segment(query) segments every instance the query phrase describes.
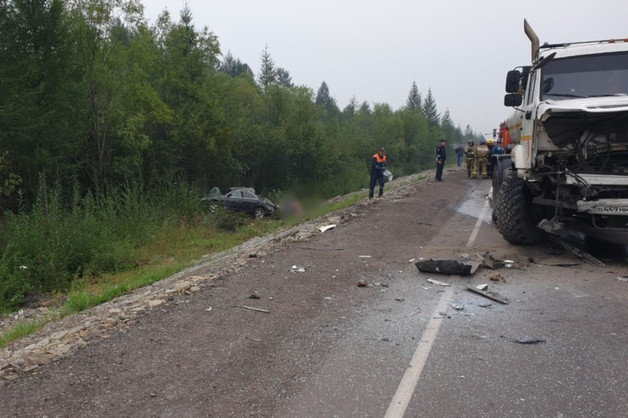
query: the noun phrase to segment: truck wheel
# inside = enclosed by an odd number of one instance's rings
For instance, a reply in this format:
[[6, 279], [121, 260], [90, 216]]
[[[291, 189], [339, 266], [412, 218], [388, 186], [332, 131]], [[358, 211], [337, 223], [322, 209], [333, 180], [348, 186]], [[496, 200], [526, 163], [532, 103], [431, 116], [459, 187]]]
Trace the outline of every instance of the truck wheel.
[[537, 228], [538, 219], [534, 212], [532, 202], [532, 196], [523, 179], [517, 178], [515, 173], [511, 170], [504, 171], [504, 178], [499, 191], [499, 198], [495, 203], [494, 213], [495, 215], [497, 228], [505, 240], [516, 245], [529, 245], [536, 244], [542, 241], [543, 237], [542, 231]]
[[493, 171], [492, 176], [493, 198], [493, 204], [495, 205], [499, 194], [499, 190], [502, 183], [504, 179], [504, 171], [510, 166], [511, 162], [510, 158], [503, 158], [505, 159], [500, 159], [495, 162]]

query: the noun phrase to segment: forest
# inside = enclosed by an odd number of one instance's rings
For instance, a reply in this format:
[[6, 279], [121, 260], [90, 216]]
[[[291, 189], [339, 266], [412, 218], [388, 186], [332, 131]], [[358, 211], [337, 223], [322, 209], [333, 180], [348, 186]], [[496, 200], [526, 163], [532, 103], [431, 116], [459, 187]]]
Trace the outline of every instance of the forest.
[[438, 138], [447, 138], [450, 147], [478, 137], [468, 125], [463, 131], [452, 119], [447, 109], [441, 113], [430, 90], [421, 94], [415, 81], [408, 80], [409, 91], [405, 106], [395, 110], [385, 103], [358, 102], [355, 98], [341, 110], [325, 80], [316, 88], [293, 84], [289, 70], [276, 65], [268, 46], [260, 52], [259, 74], [232, 54], [222, 52], [218, 36], [207, 27], [200, 30], [187, 6], [175, 18], [165, 11], [152, 23], [145, 18], [141, 2], [134, 0], [0, 0], [0, 311], [24, 304], [33, 293], [69, 289], [76, 281], [139, 265], [129, 254], [154, 238], [165, 225], [193, 227], [204, 219], [198, 199], [212, 187], [248, 186], [274, 198], [298, 189], [323, 198], [354, 191], [367, 186], [370, 156], [381, 146], [385, 146], [396, 177], [432, 167]]

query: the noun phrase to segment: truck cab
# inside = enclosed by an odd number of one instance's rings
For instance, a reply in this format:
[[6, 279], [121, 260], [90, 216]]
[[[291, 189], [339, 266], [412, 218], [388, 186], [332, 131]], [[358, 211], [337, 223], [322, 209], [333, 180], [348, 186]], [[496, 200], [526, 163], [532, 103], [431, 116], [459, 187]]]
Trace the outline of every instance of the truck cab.
[[[505, 104], [515, 109], [508, 121], [508, 129], [514, 145], [510, 154], [502, 159], [498, 167], [499, 178], [492, 183], [497, 189], [495, 196], [495, 219], [498, 227], [506, 239], [515, 243], [531, 243], [539, 240], [541, 235], [536, 230], [536, 223], [543, 219], [557, 219], [564, 220], [585, 219], [595, 227], [628, 230], [628, 41], [610, 40], [538, 45], [538, 38], [525, 21], [525, 29], [532, 42], [532, 65], [516, 68], [507, 74]], [[522, 192], [527, 203], [515, 205], [521, 209], [526, 208], [521, 217], [528, 221], [525, 228], [531, 233], [509, 233], [514, 228], [520, 228], [523, 219], [514, 222], [499, 201], [514, 185]], [[508, 199], [517, 199], [522, 197], [512, 195]], [[508, 176], [508, 186], [504, 184]]]

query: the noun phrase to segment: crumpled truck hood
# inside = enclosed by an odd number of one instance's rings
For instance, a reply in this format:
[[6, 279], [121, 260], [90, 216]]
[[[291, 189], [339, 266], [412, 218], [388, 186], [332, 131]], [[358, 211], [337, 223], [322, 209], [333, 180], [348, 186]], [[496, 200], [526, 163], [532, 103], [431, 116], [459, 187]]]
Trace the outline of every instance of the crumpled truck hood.
[[547, 100], [540, 103], [537, 108], [537, 119], [541, 121], [552, 143], [557, 146], [562, 147], [570, 143], [592, 127], [608, 129], [617, 129], [617, 120], [623, 120], [621, 129], [628, 129], [628, 96], [609, 96], [611, 97], [585, 98], [555, 101]]

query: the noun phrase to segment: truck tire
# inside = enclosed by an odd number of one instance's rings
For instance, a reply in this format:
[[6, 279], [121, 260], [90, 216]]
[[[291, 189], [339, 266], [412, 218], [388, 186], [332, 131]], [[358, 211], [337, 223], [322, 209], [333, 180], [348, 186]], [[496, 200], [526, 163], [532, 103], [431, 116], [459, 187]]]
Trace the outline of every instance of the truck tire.
[[497, 228], [505, 240], [516, 245], [531, 245], [539, 243], [543, 240], [543, 235], [541, 230], [537, 226], [538, 221], [533, 209], [532, 200], [532, 196], [523, 179], [518, 178], [512, 170], [506, 170], [504, 173], [504, 178], [499, 191], [499, 198], [495, 203], [494, 211]]
[[508, 158], [496, 159], [492, 175], [493, 200], [493, 204], [495, 207], [497, 199], [499, 195], [499, 190], [502, 183], [505, 175], [505, 171], [510, 167], [511, 163], [510, 157], [506, 157]]

